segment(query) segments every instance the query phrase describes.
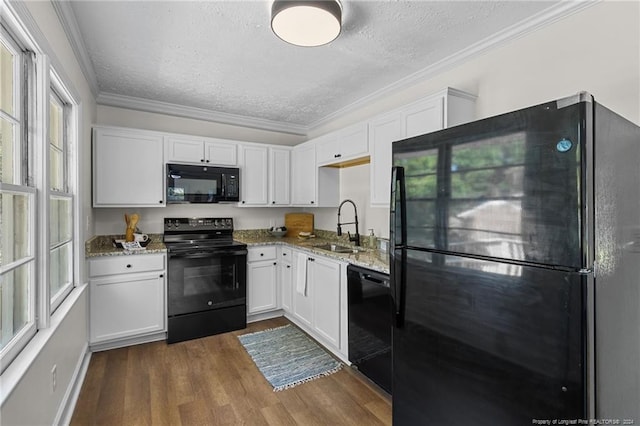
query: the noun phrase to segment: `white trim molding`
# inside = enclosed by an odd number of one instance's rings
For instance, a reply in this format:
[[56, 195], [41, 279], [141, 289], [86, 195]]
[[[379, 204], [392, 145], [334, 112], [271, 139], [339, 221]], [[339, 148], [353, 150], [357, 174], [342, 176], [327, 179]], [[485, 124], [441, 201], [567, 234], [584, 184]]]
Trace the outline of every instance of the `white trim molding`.
[[225, 124], [298, 135], [306, 135], [308, 130], [307, 126], [300, 125], [246, 116], [181, 105], [110, 93], [101, 92], [96, 99], [98, 105], [118, 107], [148, 112], [157, 113]]
[[83, 39], [74, 13], [70, 1], [56, 1], [52, 0], [51, 3], [67, 36], [67, 38], [72, 48], [85, 78], [89, 85], [92, 94], [97, 97], [99, 93], [99, 87], [95, 71], [87, 49]]
[[369, 104], [383, 99], [391, 94], [411, 87], [438, 74], [455, 67], [475, 57], [580, 11], [601, 1], [595, 0], [561, 1], [535, 15], [513, 25], [415, 73], [370, 94], [308, 125], [295, 124], [221, 112], [116, 94], [100, 92], [95, 74], [71, 7], [67, 1], [51, 0], [77, 58], [93, 90], [97, 92], [97, 104], [162, 114], [277, 132], [306, 136], [314, 130], [323, 126], [346, 114], [353, 112]]

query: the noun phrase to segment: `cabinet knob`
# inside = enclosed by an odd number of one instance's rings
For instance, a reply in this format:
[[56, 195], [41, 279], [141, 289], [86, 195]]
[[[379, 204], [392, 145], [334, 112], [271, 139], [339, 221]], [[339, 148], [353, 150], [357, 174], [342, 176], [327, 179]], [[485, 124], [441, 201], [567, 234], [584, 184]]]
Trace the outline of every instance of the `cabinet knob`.
[[312, 204], [314, 204], [314, 201], [309, 202]]
[[291, 266], [289, 265], [287, 265], [287, 268], [291, 268]]
[[126, 267], [126, 268], [130, 268], [133, 266], [131, 264], [127, 264]]
[[273, 265], [277, 265], [277, 262], [273, 262]]
[[163, 204], [163, 200], [159, 200], [159, 204]]
[[313, 262], [315, 261], [315, 259], [310, 257], [309, 256], [308, 261]]
[[286, 253], [282, 253], [282, 256], [286, 256], [287, 254]]
[[272, 201], [272, 204], [275, 204], [275, 201]]
[[164, 274], [160, 274], [159, 277], [162, 278], [164, 277]]
[[199, 160], [202, 162], [205, 162], [205, 160], [203, 159]]
[[260, 256], [264, 256], [264, 253], [260, 253]]
[[341, 156], [341, 154], [336, 154], [335, 153], [334, 158], [340, 158]]
[[211, 160], [206, 160], [206, 163], [209, 163], [210, 161]]
[[245, 204], [245, 203], [244, 199], [241, 203], [244, 204]]

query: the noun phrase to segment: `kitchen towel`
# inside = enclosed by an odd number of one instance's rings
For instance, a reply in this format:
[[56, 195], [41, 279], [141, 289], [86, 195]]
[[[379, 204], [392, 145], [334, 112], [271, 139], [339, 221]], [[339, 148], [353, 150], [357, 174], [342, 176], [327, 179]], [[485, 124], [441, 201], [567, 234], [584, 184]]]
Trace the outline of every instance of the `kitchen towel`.
[[296, 269], [296, 290], [298, 294], [305, 296], [307, 295], [307, 268], [308, 258], [306, 254], [302, 253], [298, 253]]

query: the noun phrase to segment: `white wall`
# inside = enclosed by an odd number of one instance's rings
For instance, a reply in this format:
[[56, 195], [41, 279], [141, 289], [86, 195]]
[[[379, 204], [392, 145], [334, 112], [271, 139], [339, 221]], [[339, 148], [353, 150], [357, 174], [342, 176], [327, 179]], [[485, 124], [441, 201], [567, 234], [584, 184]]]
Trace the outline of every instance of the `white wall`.
[[[640, 2], [603, 1], [582, 11], [484, 54], [421, 83], [344, 117], [340, 121], [314, 130], [313, 137], [404, 104], [447, 87], [463, 90], [477, 95], [477, 118], [482, 118], [541, 103], [585, 90], [594, 95], [596, 101], [631, 121], [640, 124]], [[365, 222], [363, 229], [374, 228], [377, 235], [388, 237], [388, 209], [370, 207], [361, 180], [369, 180], [364, 170], [368, 165], [341, 170], [341, 198], [357, 198], [359, 213]], [[316, 215], [316, 224], [335, 224], [335, 211], [321, 209]]]
[[[61, 413], [61, 409], [74, 389], [75, 379], [86, 352], [88, 339], [88, 311], [86, 286], [81, 286], [86, 280], [85, 264], [82, 256], [80, 276], [76, 278], [80, 287], [76, 288], [52, 316], [50, 326], [40, 330], [23, 351], [1, 375], [1, 421], [3, 425], [23, 424], [28, 425], [52, 424]], [[90, 175], [90, 131], [96, 115], [96, 107], [94, 98], [50, 2], [23, 2], [15, 5], [21, 10], [26, 10], [41, 33], [43, 40], [35, 39], [47, 44], [55, 58], [51, 64], [61, 64], [60, 72], [71, 82], [81, 104], [80, 127], [82, 132], [77, 149], [81, 178], [79, 183], [78, 198], [80, 205], [80, 215], [78, 219], [83, 225], [92, 220], [90, 179], [82, 178]], [[51, 388], [51, 369], [55, 364], [57, 371], [57, 386], [55, 392]], [[83, 242], [90, 231], [84, 226], [80, 226], [79, 240]]]
[[208, 204], [202, 205], [194, 204], [192, 205], [170, 205], [164, 208], [141, 208], [135, 209], [113, 208], [97, 208], [94, 213], [96, 235], [124, 234], [126, 227], [124, 219], [124, 213], [137, 213], [141, 216], [137, 227], [144, 233], [163, 233], [163, 218], [168, 217], [232, 217], [234, 221], [234, 228], [238, 230], [247, 229], [264, 229], [273, 226], [279, 226], [284, 225], [284, 213], [301, 210], [294, 208], [270, 208], [238, 207], [228, 204]]

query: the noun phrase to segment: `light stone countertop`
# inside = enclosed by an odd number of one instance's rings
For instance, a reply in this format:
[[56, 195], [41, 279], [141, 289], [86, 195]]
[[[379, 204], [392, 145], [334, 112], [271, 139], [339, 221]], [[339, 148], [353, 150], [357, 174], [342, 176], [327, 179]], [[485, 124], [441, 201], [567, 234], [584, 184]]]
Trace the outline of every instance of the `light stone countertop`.
[[[360, 247], [358, 253], [337, 253], [313, 247], [327, 243], [334, 243], [346, 246], [353, 245], [344, 238], [337, 237], [334, 232], [315, 230], [317, 238], [301, 239], [294, 237], [273, 237], [265, 230], [242, 230], [234, 232], [234, 240], [244, 243], [248, 246], [284, 245], [310, 253], [323, 256], [389, 274], [389, 264], [388, 253], [383, 253], [375, 249]], [[145, 250], [127, 252], [122, 249], [113, 246], [113, 239], [123, 239], [124, 235], [108, 235], [94, 236], [85, 243], [85, 258], [92, 258], [102, 256], [118, 256], [132, 254], [142, 254], [163, 253], [167, 251], [162, 239], [163, 234], [149, 234], [151, 241]]]
[[261, 230], [256, 231], [238, 231], [234, 233], [234, 239], [249, 246], [274, 245], [283, 245], [302, 250], [313, 254], [320, 255], [380, 272], [389, 274], [389, 262], [388, 253], [383, 253], [376, 249], [372, 249], [365, 247], [358, 247], [358, 253], [344, 253], [332, 252], [314, 247], [326, 243], [333, 243], [345, 246], [354, 246], [344, 238], [337, 237], [334, 232], [318, 230], [315, 231], [317, 238], [302, 239], [295, 237], [272, 237], [267, 231]]
[[85, 242], [85, 257], [90, 258], [102, 256], [112, 256], [131, 255], [144, 254], [163, 253], [167, 251], [163, 241], [163, 234], [149, 234], [150, 241], [144, 250], [126, 251], [124, 249], [115, 247], [113, 243], [113, 239], [124, 239], [124, 235], [105, 235], [95, 236]]

